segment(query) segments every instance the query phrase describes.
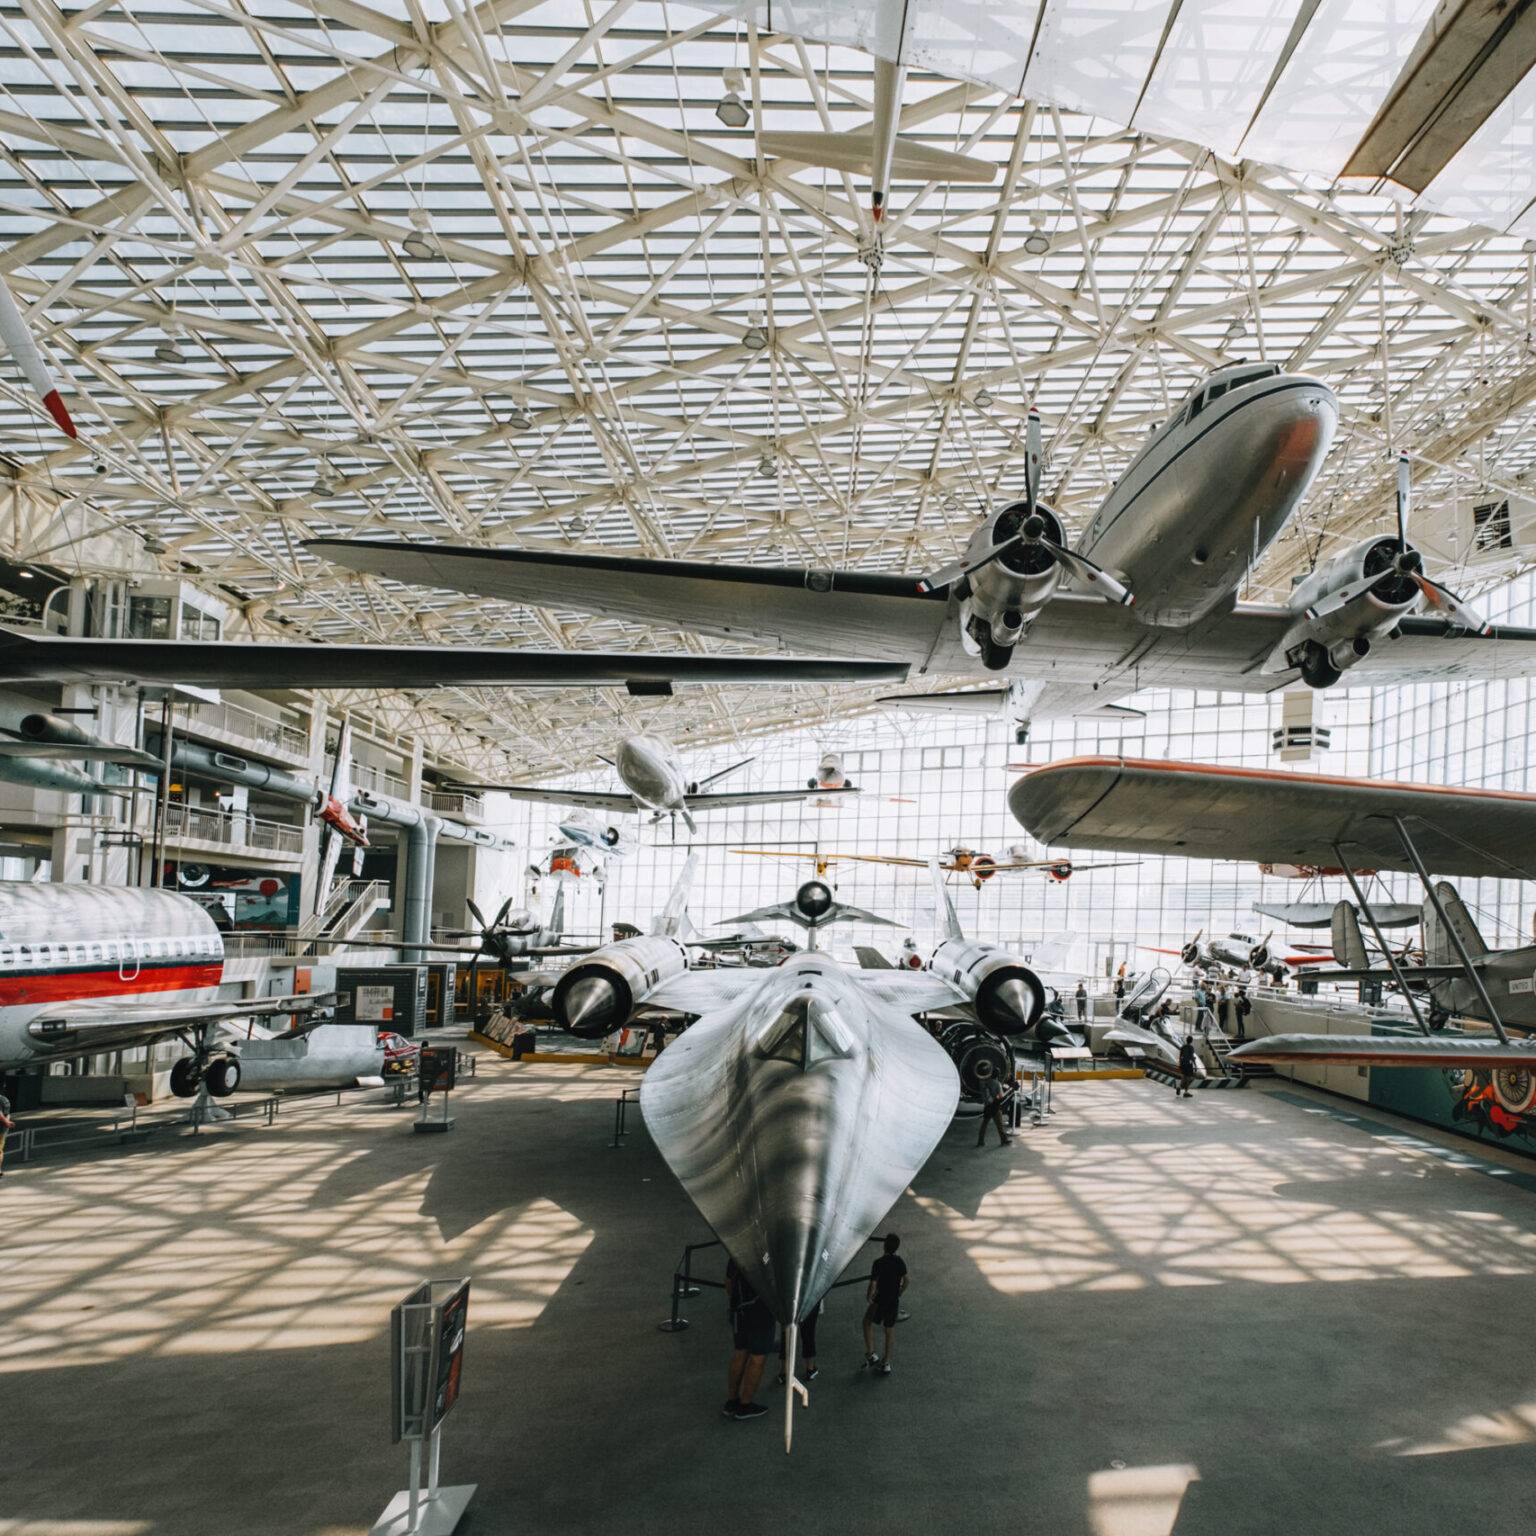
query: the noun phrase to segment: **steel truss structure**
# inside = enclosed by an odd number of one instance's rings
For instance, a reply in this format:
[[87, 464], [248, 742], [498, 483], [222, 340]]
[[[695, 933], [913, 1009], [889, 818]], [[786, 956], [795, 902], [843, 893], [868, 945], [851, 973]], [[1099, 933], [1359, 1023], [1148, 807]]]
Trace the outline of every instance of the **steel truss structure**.
[[[1454, 500], [1527, 491], [1536, 393], [1536, 248], [1359, 190], [1331, 187], [970, 85], [913, 75], [903, 132], [997, 163], [991, 186], [898, 186], [879, 245], [856, 179], [761, 157], [755, 140], [766, 129], [861, 127], [868, 119], [873, 61], [692, 8], [643, 0], [247, 0], [161, 0], [156, 5], [9, 0], [0, 7], [0, 268], [67, 393], [82, 438], [67, 442], [8, 367], [0, 380], [0, 435], [17, 499], [42, 510], [6, 522], [4, 554], [89, 573], [102, 532], [148, 539], [146, 558], [224, 594], [254, 632], [321, 638], [633, 648], [702, 643], [599, 620], [395, 586], [325, 568], [300, 548], [309, 535], [383, 535], [737, 560], [919, 569], [951, 556], [983, 510], [1020, 493], [1027, 406], [1045, 417], [1048, 494], [1073, 529], [1204, 370], [1243, 355], [1319, 373], [1342, 398], [1341, 437], [1304, 511], [1255, 575], [1253, 595], [1275, 596], [1338, 543], [1390, 523], [1395, 453], [1415, 460], [1415, 540], [1456, 562]], [[489, 773], [567, 771], [642, 721], [691, 743], [723, 740], [870, 707], [868, 690], [684, 690], [671, 700], [462, 690], [384, 705], [396, 718], [446, 734], [455, 760]], [[1508, 574], [1517, 551], [1478, 560], [1471, 584]], [[737, 71], [746, 126], [716, 114]]]

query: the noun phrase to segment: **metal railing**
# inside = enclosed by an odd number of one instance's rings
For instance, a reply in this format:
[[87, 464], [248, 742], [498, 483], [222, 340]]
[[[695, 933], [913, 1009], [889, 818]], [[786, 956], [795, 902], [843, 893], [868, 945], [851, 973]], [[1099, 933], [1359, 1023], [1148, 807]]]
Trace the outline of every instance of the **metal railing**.
[[190, 705], [186, 725], [194, 731], [233, 736], [289, 758], [303, 761], [309, 757], [309, 735], [305, 729], [233, 703], [198, 703]]
[[351, 779], [356, 788], [372, 790], [395, 799], [407, 800], [411, 798], [408, 785], [405, 779], [382, 768], [364, 763], [353, 763], [351, 770]]
[[166, 836], [171, 839], [192, 840], [215, 843], [227, 848], [298, 856], [303, 852], [304, 828], [246, 815], [210, 812], [173, 804], [167, 809]]

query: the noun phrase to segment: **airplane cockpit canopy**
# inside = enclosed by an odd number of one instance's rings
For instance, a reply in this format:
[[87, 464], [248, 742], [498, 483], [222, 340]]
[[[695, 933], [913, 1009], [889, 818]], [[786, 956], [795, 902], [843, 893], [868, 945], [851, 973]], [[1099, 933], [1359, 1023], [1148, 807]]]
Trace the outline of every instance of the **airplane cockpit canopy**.
[[1239, 363], [1217, 370], [1207, 377], [1188, 397], [1182, 413], [1185, 419], [1192, 420], [1208, 405], [1234, 389], [1280, 375], [1282, 370], [1278, 363]]

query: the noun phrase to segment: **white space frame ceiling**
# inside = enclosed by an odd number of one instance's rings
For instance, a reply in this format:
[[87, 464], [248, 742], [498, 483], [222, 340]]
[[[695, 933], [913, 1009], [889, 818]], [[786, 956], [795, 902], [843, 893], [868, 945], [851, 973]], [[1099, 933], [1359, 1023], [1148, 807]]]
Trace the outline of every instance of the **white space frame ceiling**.
[[[400, 587], [331, 570], [300, 550], [309, 535], [415, 537], [691, 558], [920, 569], [952, 554], [985, 506], [1019, 494], [1027, 406], [1045, 417], [1048, 494], [1078, 528], [1149, 432], [1208, 367], [1245, 356], [1320, 374], [1342, 398], [1341, 436], [1310, 500], [1260, 572], [1250, 595], [1279, 596], [1323, 551], [1389, 519], [1393, 453], [1415, 458], [1416, 531], [1427, 536], [1455, 496], [1527, 489], [1536, 394], [1532, 255], [1523, 242], [1360, 190], [1345, 191], [1011, 95], [913, 71], [903, 131], [998, 164], [992, 186], [897, 186], [876, 267], [862, 182], [756, 156], [759, 130], [863, 126], [870, 112], [871, 58], [754, 29], [752, 21], [649, 0], [434, 0], [429, 4], [196, 0], [59, 9], [43, 0], [0, 5], [0, 268], [60, 378], [82, 439], [68, 444], [8, 364], [0, 368], [0, 449], [40, 496], [74, 498], [71, 528], [127, 530], [168, 546], [153, 557], [241, 603], [255, 632], [335, 638], [613, 648], [702, 644], [606, 621]], [[700, 743], [867, 707], [871, 690], [680, 690], [675, 700], [455, 690], [429, 707], [491, 741], [481, 766], [543, 771], [586, 765], [620, 727], [645, 722]], [[70, 569], [91, 564], [47, 521], [5, 531], [5, 553]], [[728, 70], [742, 72], [749, 125], [729, 130], [715, 116]], [[405, 252], [414, 230], [433, 254]]]

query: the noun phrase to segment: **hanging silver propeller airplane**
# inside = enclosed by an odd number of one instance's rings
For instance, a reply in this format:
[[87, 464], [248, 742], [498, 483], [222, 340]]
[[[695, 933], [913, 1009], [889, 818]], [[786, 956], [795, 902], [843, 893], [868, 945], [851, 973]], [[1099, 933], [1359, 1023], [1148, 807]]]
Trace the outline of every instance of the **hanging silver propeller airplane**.
[[625, 558], [539, 550], [333, 539], [310, 540], [311, 551], [349, 569], [423, 585], [794, 649], [903, 662], [915, 677], [1012, 673], [1004, 688], [901, 696], [889, 701], [915, 707], [1002, 706], [1024, 733], [1029, 719], [1098, 711], [1147, 686], [1273, 692], [1301, 681], [1325, 689], [1350, 671], [1370, 684], [1527, 675], [1536, 670], [1536, 630], [1487, 626], [1425, 570], [1406, 539], [1407, 477], [1400, 471], [1398, 535], [1367, 539], [1325, 566], [1284, 606], [1237, 602], [1236, 593], [1254, 563], [1280, 534], [1323, 463], [1337, 426], [1338, 402], [1326, 383], [1264, 363], [1223, 367], [1201, 382], [1112, 487], [1075, 550], [1068, 547], [1060, 518], [1040, 497], [1039, 414], [1029, 413], [1024, 496], [973, 530], [962, 558], [929, 575]]
[[681, 817], [690, 832], [697, 831], [693, 813], [755, 805], [804, 800], [817, 793], [856, 794], [852, 786], [823, 791], [815, 785], [802, 789], [709, 792], [708, 787], [745, 766], [751, 759], [740, 761], [700, 781], [689, 781], [672, 745], [653, 733], [640, 733], [621, 740], [614, 759], [601, 759], [614, 767], [625, 787], [623, 792], [552, 789], [514, 784], [455, 782], [448, 787], [453, 790], [502, 793], [514, 799], [610, 812], [651, 811], [653, 823], [668, 815]]

